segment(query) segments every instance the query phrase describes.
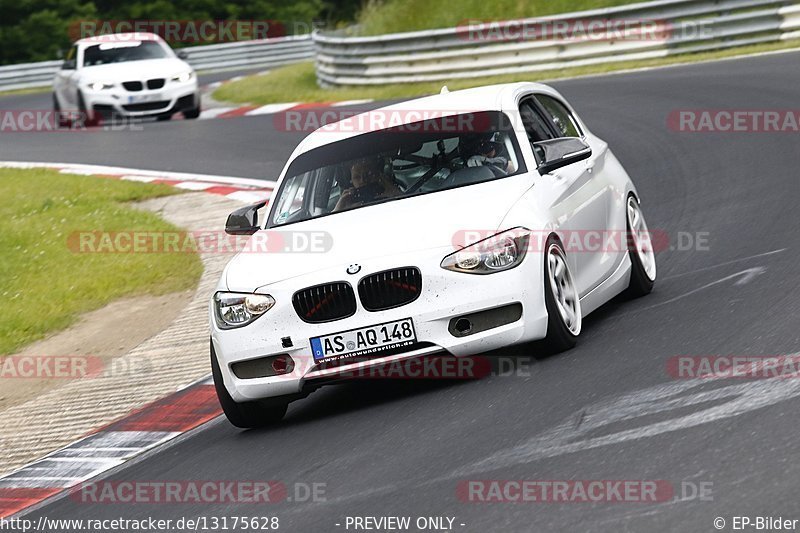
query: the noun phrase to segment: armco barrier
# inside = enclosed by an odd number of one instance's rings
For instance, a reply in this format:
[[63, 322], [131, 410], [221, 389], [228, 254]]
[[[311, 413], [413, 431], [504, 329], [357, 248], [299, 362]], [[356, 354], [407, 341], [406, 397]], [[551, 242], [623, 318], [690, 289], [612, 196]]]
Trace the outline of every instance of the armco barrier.
[[655, 58], [681, 53], [724, 49], [731, 47], [800, 37], [800, 0], [659, 0], [650, 2], [564, 14], [545, 18], [490, 23], [483, 28], [500, 31], [547, 22], [629, 21], [645, 21], [659, 25], [658, 38], [637, 38], [633, 35], [618, 39], [555, 39], [538, 36], [531, 39], [518, 38], [503, 40], [473, 38], [474, 29], [482, 27], [468, 24], [452, 28], [373, 36], [352, 36], [345, 30], [331, 33], [317, 32], [312, 34], [318, 83], [323, 86], [362, 85], [419, 82], [549, 70], [608, 62]]
[[[649, 2], [557, 15], [543, 19], [529, 19], [492, 23], [487, 27], [492, 30], [503, 30], [542, 22], [601, 21], [619, 20], [644, 21], [660, 25], [655, 38], [583, 39], [516, 38], [508, 40], [471, 38], [471, 32], [477, 27], [466, 23], [460, 27], [374, 36], [352, 36], [345, 30], [330, 33], [316, 32], [310, 35], [209, 45], [186, 48], [190, 63], [197, 69], [208, 71], [241, 68], [266, 68], [314, 58], [318, 82], [323, 86], [363, 85], [418, 82], [551, 70], [602, 63], [663, 57], [680, 53], [717, 50], [744, 45], [800, 38], [800, 0], [658, 0]], [[61, 61], [48, 61], [0, 67], [0, 91], [48, 86]]]
[[[185, 48], [189, 62], [196, 70], [203, 71], [255, 68], [269, 68], [312, 58], [312, 43], [309, 35], [208, 45]], [[45, 87], [51, 84], [55, 73], [61, 67], [62, 61], [47, 61], [45, 62], [0, 66], [0, 91]]]

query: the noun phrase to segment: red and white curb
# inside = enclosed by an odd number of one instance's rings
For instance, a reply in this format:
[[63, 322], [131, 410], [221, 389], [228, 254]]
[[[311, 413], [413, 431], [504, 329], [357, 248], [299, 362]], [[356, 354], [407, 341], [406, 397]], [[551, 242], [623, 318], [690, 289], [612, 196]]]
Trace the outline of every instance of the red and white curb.
[[359, 105], [373, 102], [375, 100], [369, 99], [361, 99], [336, 102], [308, 103], [295, 102], [285, 103], [276, 103], [259, 106], [249, 105], [245, 105], [229, 107], [218, 107], [205, 110], [200, 115], [199, 119], [208, 119], [229, 118], [247, 116], [255, 116], [276, 114], [289, 111], [326, 108], [331, 107], [342, 107]]
[[244, 203], [253, 203], [269, 199], [274, 189], [274, 182], [264, 181], [256, 179], [198, 174], [148, 170], [84, 164], [0, 161], [0, 168], [18, 168], [22, 169], [43, 168], [55, 169], [62, 173], [69, 174], [88, 175], [100, 177], [167, 185], [190, 191], [200, 191], [208, 193], [222, 195], [230, 199]]
[[213, 385], [208, 377], [200, 381], [133, 412], [124, 418], [5, 476], [0, 479], [0, 519], [9, 517], [87, 480], [110, 470], [147, 451], [157, 447], [213, 419], [222, 414]]

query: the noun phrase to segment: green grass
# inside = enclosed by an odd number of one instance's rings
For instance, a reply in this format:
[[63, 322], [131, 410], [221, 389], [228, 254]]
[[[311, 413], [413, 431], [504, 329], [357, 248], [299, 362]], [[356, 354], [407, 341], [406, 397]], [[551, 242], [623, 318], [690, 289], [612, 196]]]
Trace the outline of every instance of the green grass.
[[313, 63], [309, 62], [296, 64], [276, 69], [265, 75], [247, 77], [239, 81], [223, 84], [213, 95], [214, 99], [236, 103], [249, 103], [255, 105], [290, 102], [325, 102], [372, 98], [380, 100], [412, 97], [438, 93], [444, 84], [453, 90], [498, 83], [550, 80], [586, 75], [608, 73], [614, 71], [720, 59], [732, 56], [800, 47], [800, 41], [780, 42], [747, 46], [720, 51], [679, 55], [666, 58], [620, 62], [539, 72], [434, 82], [323, 89], [317, 86]]
[[165, 231], [178, 229], [154, 214], [127, 206], [126, 202], [173, 194], [175, 190], [167, 186], [145, 184], [93, 177], [65, 175], [51, 170], [30, 170], [0, 169], [0, 302], [0, 354], [7, 354], [50, 333], [68, 327], [82, 313], [99, 308], [120, 297], [142, 294], [165, 294], [194, 288], [203, 269], [198, 255], [190, 253], [74, 253], [68, 243], [70, 235], [80, 231], [126, 231], [130, 230]]
[[455, 0], [372, 0], [361, 11], [358, 18], [361, 34], [372, 35], [419, 30], [452, 27], [464, 24], [466, 20], [498, 21], [534, 17], [628, 4], [641, 0]]
[[0, 91], [0, 96], [11, 96], [31, 94], [44, 93], [51, 92], [53, 88], [49, 87], [41, 87], [25, 89], [18, 89], [12, 90]]

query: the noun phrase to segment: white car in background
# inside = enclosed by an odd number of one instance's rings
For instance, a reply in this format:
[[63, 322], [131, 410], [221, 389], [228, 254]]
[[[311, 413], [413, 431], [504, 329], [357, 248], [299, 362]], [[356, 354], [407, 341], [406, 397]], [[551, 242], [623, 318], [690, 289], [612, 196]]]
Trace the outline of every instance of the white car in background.
[[145, 33], [124, 33], [85, 38], [78, 41], [72, 46], [54, 80], [53, 104], [55, 111], [67, 116], [81, 114], [89, 124], [112, 117], [142, 118], [153, 117], [166, 121], [179, 112], [189, 119], [197, 118], [201, 111], [201, 98], [196, 74], [193, 68], [169, 47], [167, 43], [155, 34]]
[[[556, 90], [542, 84], [518, 83], [463, 90], [400, 103], [321, 128], [299, 143], [284, 169], [264, 217], [257, 216], [264, 203], [237, 210], [228, 218], [226, 231], [233, 235], [252, 234], [251, 242], [293, 242], [292, 235], [326, 234], [332, 246], [324, 253], [241, 251], [226, 267], [210, 303], [211, 361], [215, 387], [225, 414], [236, 427], [255, 427], [282, 419], [290, 401], [353, 371], [431, 355], [470, 356], [511, 345], [544, 339], [555, 352], [574, 346], [585, 316], [623, 291], [634, 297], [649, 293], [656, 278], [655, 256], [634, 185], [606, 143], [591, 132]], [[401, 124], [392, 128], [374, 129], [380, 123]]]

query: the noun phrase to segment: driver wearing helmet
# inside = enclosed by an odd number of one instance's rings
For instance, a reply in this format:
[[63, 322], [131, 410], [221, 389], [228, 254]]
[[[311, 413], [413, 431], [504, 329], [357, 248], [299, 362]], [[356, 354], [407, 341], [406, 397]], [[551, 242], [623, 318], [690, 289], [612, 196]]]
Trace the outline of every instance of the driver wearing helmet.
[[511, 174], [514, 170], [513, 165], [509, 159], [500, 155], [503, 151], [503, 144], [499, 140], [499, 131], [491, 134], [480, 136], [474, 136], [462, 141], [464, 144], [465, 163], [467, 167], [490, 166]]
[[402, 192], [398, 187], [383, 171], [383, 159], [379, 157], [358, 160], [352, 165], [350, 173], [350, 180], [352, 187], [346, 188], [342, 193], [333, 211], [338, 211], [355, 207], [359, 207], [375, 201], [399, 196]]

